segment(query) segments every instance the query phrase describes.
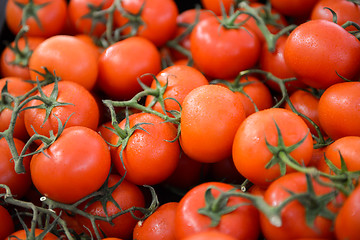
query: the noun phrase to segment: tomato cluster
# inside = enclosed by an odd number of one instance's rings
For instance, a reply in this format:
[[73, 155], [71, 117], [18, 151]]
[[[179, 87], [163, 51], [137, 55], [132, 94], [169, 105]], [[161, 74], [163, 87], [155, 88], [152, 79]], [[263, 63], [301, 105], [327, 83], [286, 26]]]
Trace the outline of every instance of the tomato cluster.
[[202, 0], [187, 7], [177, 0], [8, 0], [4, 11], [5, 31], [9, 31], [11, 42], [1, 47], [0, 71], [0, 239], [118, 239], [131, 240], [164, 239], [168, 240], [301, 239], [358, 239], [360, 215], [360, 149], [360, 3], [355, 0], [270, 0], [266, 1], [216, 0]]

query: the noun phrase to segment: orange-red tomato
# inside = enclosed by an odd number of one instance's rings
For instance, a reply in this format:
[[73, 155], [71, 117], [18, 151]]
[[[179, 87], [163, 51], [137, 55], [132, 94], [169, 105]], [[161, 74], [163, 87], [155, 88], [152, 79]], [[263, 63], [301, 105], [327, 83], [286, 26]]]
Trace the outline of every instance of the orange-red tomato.
[[203, 85], [192, 90], [184, 99], [182, 107], [180, 128], [181, 126], [180, 143], [183, 150], [191, 159], [203, 162], [217, 162], [231, 156], [231, 150], [235, 134], [239, 126], [246, 116], [244, 108], [239, 98], [230, 90], [224, 87], [217, 85]]
[[271, 6], [275, 9], [282, 14], [286, 16], [296, 17], [307, 16], [311, 13], [312, 10], [315, 5], [319, 0], [294, 0], [290, 1], [282, 0], [270, 0]]
[[[94, 88], [97, 78], [98, 72], [97, 55], [95, 55], [90, 46], [84, 42], [73, 36], [65, 35], [56, 35], [45, 40], [35, 49], [30, 59], [29, 66], [30, 69], [35, 70], [41, 73], [45, 73], [43, 67], [45, 67], [52, 73], [59, 77], [63, 80], [75, 82], [83, 86], [88, 90], [92, 90]], [[44, 78], [34, 71], [30, 71], [31, 80], [36, 80], [37, 77], [41, 82]]]
[[[12, 233], [4, 239], [14, 240], [16, 239], [19, 240], [24, 240], [28, 239], [26, 233], [24, 229], [22, 229]], [[48, 232], [43, 238], [43, 240], [57, 240], [58, 238], [57, 236], [52, 233]], [[38, 228], [35, 228], [35, 237], [39, 235], [43, 232], [43, 230]], [[31, 231], [31, 229], [27, 229], [30, 231]]]
[[0, 217], [1, 221], [0, 228], [0, 239], [6, 239], [10, 234], [14, 232], [15, 228], [14, 223], [10, 214], [3, 206], [0, 206]]

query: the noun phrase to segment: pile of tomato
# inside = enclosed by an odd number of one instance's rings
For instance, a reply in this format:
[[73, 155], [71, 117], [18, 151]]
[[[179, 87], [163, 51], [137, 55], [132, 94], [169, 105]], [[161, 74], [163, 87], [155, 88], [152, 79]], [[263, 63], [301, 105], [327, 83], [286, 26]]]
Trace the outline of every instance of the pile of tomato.
[[180, 6], [180, 1], [166, 0], [8, 0], [5, 9], [5, 31], [10, 32], [11, 40], [1, 48], [0, 71], [0, 239], [83, 239], [164, 240], [305, 239], [358, 239], [360, 232], [360, 2], [356, 0], [272, 0], [266, 1], [202, 0], [185, 9]]

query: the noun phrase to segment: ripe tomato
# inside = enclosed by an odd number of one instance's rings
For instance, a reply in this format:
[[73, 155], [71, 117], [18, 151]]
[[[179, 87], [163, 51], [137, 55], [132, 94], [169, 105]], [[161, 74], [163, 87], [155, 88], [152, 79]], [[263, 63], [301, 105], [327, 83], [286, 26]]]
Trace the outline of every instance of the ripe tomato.
[[200, 232], [181, 239], [182, 240], [235, 240], [237, 239], [227, 234], [225, 234], [219, 231], [214, 230], [210, 230], [208, 231]]
[[228, 29], [221, 25], [220, 21], [215, 17], [210, 17], [203, 20], [196, 25], [193, 30], [190, 37], [191, 46], [190, 50], [195, 64], [206, 76], [214, 78], [227, 79], [235, 78], [240, 71], [253, 67], [257, 62], [259, 58], [261, 45], [259, 40], [252, 30], [243, 28], [233, 29]]
[[[3, 77], [18, 77], [26, 80], [30, 80], [30, 71], [28, 65], [29, 59], [31, 55], [33, 50], [41, 43], [46, 39], [38, 37], [27, 37], [26, 42], [24, 38], [20, 38], [18, 41], [18, 47], [22, 54], [16, 53], [12, 50], [11, 50], [9, 46], [5, 47], [1, 54], [0, 67], [0, 72]], [[12, 47], [16, 46], [14, 40], [10, 45]], [[26, 45], [29, 50], [25, 50]], [[27, 44], [26, 43], [27, 40]]]
[[358, 239], [359, 234], [360, 218], [360, 210], [359, 206], [360, 198], [360, 186], [358, 186], [350, 195], [344, 202], [337, 215], [335, 221], [335, 229], [336, 239], [343, 240], [347, 239], [348, 240], [353, 240]]
[[[24, 156], [23, 163], [25, 169], [25, 173], [15, 173], [15, 167], [14, 162], [12, 159], [13, 157], [8, 144], [3, 137], [0, 141], [0, 184], [6, 184], [10, 189], [12, 194], [15, 198], [20, 199], [25, 195], [32, 185], [30, 171], [30, 162], [31, 156], [25, 157]], [[20, 154], [22, 150], [25, 145], [25, 143], [20, 140], [15, 138], [14, 141], [17, 152]], [[4, 193], [6, 191], [0, 188], [0, 193]], [[29, 153], [29, 151], [26, 152]]]
[[[89, 128], [81, 126], [76, 126], [65, 129], [58, 139], [48, 148], [41, 153], [33, 155], [30, 165], [30, 170], [33, 183], [40, 193], [53, 200], [65, 203], [73, 203], [93, 192], [99, 189], [101, 185], [105, 182], [110, 170], [111, 160], [110, 153], [107, 145], [100, 135], [93, 130]], [[43, 147], [40, 144], [39, 148]]]
[[[34, 130], [38, 133], [45, 136], [50, 136], [50, 130], [55, 134], [58, 132], [58, 118], [60, 119], [63, 125], [68, 118], [65, 128], [72, 126], [84, 126], [96, 130], [98, 126], [99, 118], [99, 110], [96, 101], [89, 91], [77, 83], [69, 81], [61, 81], [57, 83], [58, 85], [58, 89], [57, 102], [61, 102], [70, 103], [70, 105], [60, 106], [53, 108], [47, 120], [43, 123], [46, 115], [46, 110], [41, 108], [34, 108], [25, 110], [24, 119], [26, 130], [31, 137], [35, 133]], [[42, 89], [46, 96], [50, 96], [53, 90], [55, 83], [46, 86]], [[34, 100], [29, 102], [28, 107], [35, 106], [43, 103], [39, 100]]]
[[[240, 173], [251, 182], [260, 187], [266, 188], [269, 184], [281, 175], [280, 166], [285, 166], [281, 161], [279, 155], [270, 151], [266, 143], [266, 141], [272, 146], [278, 147], [280, 152], [304, 139], [304, 140], [296, 149], [287, 152], [291, 157], [300, 164], [307, 165], [312, 157], [313, 147], [313, 141], [309, 129], [304, 121], [296, 114], [288, 110], [280, 108], [270, 108], [255, 113], [246, 118], [237, 130], [234, 140], [232, 154], [235, 166]], [[277, 131], [276, 124], [281, 132], [283, 144], [287, 147], [279, 145], [279, 135]], [[287, 166], [285, 171], [288, 173], [295, 170]], [[272, 166], [266, 167], [270, 162], [271, 159]]]
[[[179, 202], [175, 216], [175, 233], [176, 239], [182, 239], [196, 233], [212, 230], [216, 230], [234, 237], [236, 239], [258, 239], [259, 233], [259, 214], [257, 209], [249, 203], [249, 201], [241, 197], [231, 196], [226, 203], [226, 206], [213, 206], [213, 209], [219, 210], [215, 213], [222, 211], [222, 207], [227, 207], [239, 204], [241, 205], [233, 211], [226, 214], [221, 215], [219, 224], [217, 226], [211, 227], [211, 218], [198, 212], [199, 209], [205, 207], [205, 192], [210, 186], [217, 187], [211, 190], [211, 192], [216, 199], [219, 195], [221, 191], [228, 191], [235, 188], [232, 185], [219, 182], [207, 182], [196, 186], [186, 193]], [[239, 226], [243, 226], [240, 229]]]
[[[300, 89], [295, 91], [290, 95], [289, 99], [296, 110], [301, 113], [308, 117], [317, 125], [321, 128], [320, 125], [318, 114], [318, 110], [319, 98], [314, 95], [310, 92], [305, 90]], [[315, 128], [309, 121], [304, 118], [303, 118], [310, 130], [313, 135], [318, 136], [318, 134]], [[291, 110], [291, 109], [288, 103], [285, 104], [285, 109]]]
[[164, 204], [163, 204], [158, 208], [156, 210], [153, 214], [143, 221], [139, 221], [134, 228], [133, 235], [133, 239], [144, 240], [155, 240], [153, 239], [162, 240], [175, 240], [175, 222], [174, 224], [175, 217], [175, 213], [179, 202], [169, 202]]
[[[108, 202], [106, 205], [108, 216], [112, 216], [120, 212], [128, 209], [132, 207], [139, 207], [143, 208], [145, 205], [145, 200], [142, 191], [135, 185], [125, 180], [123, 180], [115, 189], [111, 194], [116, 203], [120, 206], [121, 210], [113, 202]], [[121, 215], [113, 219], [112, 224], [105, 221], [96, 220], [95, 223], [99, 230], [103, 231], [104, 235], [108, 237], [117, 237], [125, 239], [130, 239], [134, 228], [137, 222], [130, 212]], [[106, 217], [103, 206], [100, 201], [96, 201], [88, 206], [85, 210], [87, 213], [98, 216]], [[76, 219], [84, 228], [85, 233], [89, 228], [94, 237], [94, 231], [89, 219], [80, 215], [76, 215]], [[116, 174], [111, 174], [108, 181], [108, 187], [111, 187], [120, 181], [121, 177]], [[134, 215], [139, 218], [142, 217], [142, 213], [138, 211], [133, 211]]]
[[[348, 21], [356, 22], [360, 26], [360, 6], [353, 2], [346, 0], [321, 0], [313, 7], [310, 18], [311, 20], [320, 19], [324, 19], [329, 21], [333, 21], [333, 14], [325, 7], [332, 9], [336, 13], [337, 17], [337, 24], [342, 25]], [[357, 30], [354, 26], [350, 26], [345, 29], [351, 31]]]
[[106, 24], [107, 18], [106, 16], [97, 18], [91, 15], [93, 12], [103, 10], [109, 8], [113, 1], [114, 0], [70, 0], [68, 3], [68, 15], [70, 23], [76, 30], [79, 33], [100, 37], [104, 33], [106, 29]]
[[27, 36], [45, 37], [46, 38], [60, 33], [65, 25], [67, 13], [67, 2], [64, 0], [54, 0], [50, 2], [46, 0], [34, 0], [30, 2], [29, 0], [9, 0], [7, 2], [5, 14], [6, 20], [7, 25], [14, 35], [18, 33], [22, 26], [23, 8], [19, 6], [19, 4], [29, 6], [29, 12], [33, 12], [37, 17], [40, 23], [40, 27], [39, 25], [34, 17], [28, 17], [25, 24], [29, 26]]
[[[177, 131], [172, 123], [167, 122], [155, 115], [147, 113], [137, 113], [129, 116], [129, 120], [130, 128], [137, 124], [146, 123], [140, 126], [145, 130], [138, 129], [132, 134], [122, 154], [124, 167], [120, 158], [121, 150], [122, 145], [112, 150], [112, 160], [118, 172], [123, 176], [126, 168], [126, 179], [129, 181], [138, 185], [152, 185], [160, 183], [170, 176], [174, 171], [179, 160], [180, 154], [180, 147], [178, 141], [170, 142], [176, 138]], [[119, 139], [119, 135], [114, 135], [111, 139], [111, 144], [116, 144]], [[123, 129], [125, 128], [126, 118], [118, 125]]]
[[360, 73], [360, 69], [357, 64], [360, 60], [360, 43], [358, 39], [340, 26], [332, 22], [325, 20], [311, 20], [300, 25], [293, 30], [289, 36], [285, 44], [284, 53], [285, 62], [299, 80], [312, 87], [316, 88], [325, 89], [334, 84], [345, 81], [337, 75], [338, 74], [343, 77], [350, 80], [356, 80]]
[[282, 14], [286, 16], [296, 17], [307, 16], [311, 13], [312, 10], [315, 5], [319, 0], [294, 0], [290, 1], [282, 0], [270, 0], [271, 6], [275, 9]]
[[[17, 239], [18, 240], [24, 240], [28, 239], [28, 237], [24, 229], [22, 229], [12, 233], [7, 237], [5, 239], [13, 240]], [[57, 240], [58, 238], [58, 237], [50, 232], [43, 237], [43, 240]], [[43, 230], [38, 228], [35, 228], [35, 237], [39, 235], [43, 232]], [[31, 230], [32, 229], [28, 229], [30, 233]]]
[[[118, 42], [108, 47], [101, 55], [98, 62], [99, 72], [98, 81], [99, 87], [107, 96], [118, 99], [127, 100], [131, 98], [142, 89], [137, 80], [137, 78], [146, 73], [150, 73], [156, 75], [161, 69], [161, 64], [160, 53], [154, 44], [148, 40], [142, 37], [131, 37]], [[152, 78], [142, 78], [143, 83], [146, 85], [151, 85]]]
[[[7, 85], [8, 93], [15, 97], [18, 97], [23, 95], [30, 91], [34, 87], [32, 83], [27, 82], [20, 78], [16, 77], [7, 77], [0, 79], [0, 90], [4, 87], [7, 81]], [[26, 141], [29, 137], [25, 127], [24, 116], [24, 112], [20, 112], [17, 116], [13, 134], [13, 137], [19, 138], [21, 140]], [[4, 131], [9, 128], [9, 125], [11, 121], [13, 110], [9, 108], [4, 108], [0, 113], [0, 131]], [[1, 97], [1, 91], [0, 94]]]
[[[122, 0], [121, 3], [124, 10], [131, 14], [138, 14], [141, 8], [142, 8], [140, 16], [143, 25], [139, 27], [138, 31], [136, 35], [143, 37], [151, 41], [155, 45], [159, 47], [163, 45], [172, 38], [175, 32], [177, 26], [176, 19], [179, 13], [177, 6], [174, 0], [129, 0]], [[114, 17], [115, 24], [119, 27], [121, 27], [128, 23], [129, 20], [125, 17], [118, 11], [116, 11]], [[129, 34], [131, 30], [129, 27], [124, 29], [124, 34]]]
[[[176, 100], [168, 99], [164, 101], [166, 110], [175, 110], [180, 111], [180, 105], [182, 104], [185, 97], [190, 91], [197, 87], [208, 84], [208, 81], [202, 73], [196, 69], [192, 67], [184, 65], [174, 65], [164, 69], [157, 74], [156, 77], [159, 82], [161, 86], [168, 85], [164, 94], [162, 98], [172, 98]], [[149, 95], [146, 99], [145, 104], [147, 107], [154, 100], [153, 96]], [[156, 111], [164, 113], [160, 104], [156, 103], [153, 107]], [[151, 88], [156, 89], [156, 81], [152, 80]]]
[[[34, 51], [30, 59], [29, 66], [30, 69], [35, 70], [41, 73], [44, 73], [43, 67], [46, 67], [52, 74], [53, 72], [63, 80], [76, 82], [84, 87], [88, 90], [92, 90], [96, 83], [98, 71], [97, 57], [92, 50], [90, 46], [77, 38], [73, 36], [65, 35], [58, 35], [49, 38], [42, 42]], [[44, 78], [34, 71], [30, 71], [31, 80], [36, 80], [38, 77], [40, 81]]]
[[4, 207], [0, 205], [0, 217], [1, 221], [0, 228], [0, 239], [6, 239], [10, 234], [14, 232], [15, 228], [12, 218], [8, 211]]
[[[200, 0], [201, 3], [204, 8], [213, 12], [217, 15], [222, 15], [221, 6], [222, 4], [225, 10], [227, 14], [232, 6], [236, 8], [235, 4], [240, 1], [232, 0]], [[250, 0], [250, 2], [257, 2], [257, 0]]]
[[342, 83], [336, 84], [326, 89], [320, 98], [318, 107], [318, 111], [320, 124], [327, 135], [334, 140], [346, 136], [360, 136], [360, 128], [359, 124], [360, 118], [360, 110], [358, 107], [360, 103], [360, 82], [346, 82]]
[[180, 128], [181, 126], [180, 143], [183, 150], [190, 158], [198, 161], [207, 163], [220, 161], [230, 156], [233, 139], [238, 128], [242, 121], [246, 118], [244, 108], [240, 100], [235, 93], [224, 87], [216, 85], [203, 85], [192, 90], [184, 99], [182, 107]]
[[[260, 212], [260, 223], [262, 232], [267, 240], [289, 239], [316, 238], [333, 239], [334, 237], [334, 233], [332, 225], [333, 221], [320, 215], [324, 210], [333, 212], [335, 215], [345, 198], [341, 195], [338, 195], [326, 202], [313, 201], [315, 197], [319, 197], [323, 195], [328, 194], [334, 190], [333, 188], [319, 184], [315, 179], [311, 179], [310, 181], [313, 186], [313, 196], [308, 195], [307, 199], [313, 203], [312, 205], [308, 204], [306, 207], [298, 200], [290, 201], [281, 211], [282, 225], [279, 227], [274, 225]], [[309, 192], [307, 181], [305, 174], [300, 172], [294, 172], [283, 176], [274, 181], [267, 189], [264, 194], [264, 200], [271, 206], [278, 206], [286, 200], [290, 195], [290, 191], [296, 194]], [[316, 212], [319, 213], [314, 218], [313, 226], [309, 226], [306, 221], [306, 214], [311, 214]], [[329, 179], [321, 178], [324, 182]]]

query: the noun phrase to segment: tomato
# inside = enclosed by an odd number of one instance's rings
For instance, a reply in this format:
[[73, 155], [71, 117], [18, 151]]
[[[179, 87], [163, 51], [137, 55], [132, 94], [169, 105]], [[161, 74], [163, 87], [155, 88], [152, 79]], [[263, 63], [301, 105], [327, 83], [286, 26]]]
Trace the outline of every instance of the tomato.
[[284, 53], [285, 62], [298, 79], [311, 87], [325, 89], [334, 84], [345, 81], [337, 75], [338, 74], [343, 77], [350, 80], [356, 80], [360, 73], [360, 68], [358, 68], [357, 63], [360, 62], [360, 43], [358, 39], [340, 26], [332, 22], [325, 20], [311, 20], [300, 25], [293, 30], [289, 36], [285, 44]]
[[[7, 81], [7, 87], [8, 93], [15, 97], [18, 97], [23, 95], [30, 91], [34, 86], [30, 83], [20, 78], [16, 77], [7, 77], [0, 79], [0, 90], [4, 87]], [[13, 130], [13, 137], [19, 138], [19, 139], [24, 141], [28, 139], [28, 134], [25, 127], [24, 116], [24, 112], [20, 112], [17, 116], [15, 126]], [[4, 131], [9, 128], [13, 112], [13, 110], [9, 108], [4, 108], [0, 113], [0, 131]], [[4, 101], [2, 104], [7, 105]], [[12, 102], [10, 106], [13, 106]], [[1, 92], [0, 95], [1, 97]]]
[[[177, 26], [176, 19], [179, 13], [177, 6], [174, 0], [129, 0], [122, 0], [121, 3], [123, 9], [127, 12], [131, 14], [139, 14], [141, 7], [142, 9], [140, 16], [141, 20], [143, 24], [140, 26], [136, 35], [143, 37], [151, 41], [155, 45], [159, 47], [163, 45], [172, 38], [175, 32]], [[116, 11], [114, 17], [115, 24], [119, 27], [122, 27], [130, 21], [118, 11]], [[124, 29], [124, 34], [130, 34], [132, 30], [136, 30], [128, 28]]]
[[[169, 98], [164, 101], [166, 110], [175, 110], [180, 111], [180, 107], [185, 97], [189, 92], [195, 88], [200, 86], [209, 84], [208, 81], [202, 73], [196, 69], [192, 67], [184, 65], [176, 65], [165, 68], [156, 75], [156, 78], [162, 86], [168, 84], [164, 94], [162, 98]], [[154, 100], [154, 96], [150, 95], [146, 97], [145, 105], [148, 106]], [[157, 102], [152, 108], [159, 112], [163, 112], [161, 105]], [[151, 84], [151, 88], [156, 89], [156, 82], [154, 79]], [[176, 101], [172, 100], [175, 99]]]
[[[15, 171], [13, 158], [8, 144], [3, 137], [0, 141], [0, 184], [6, 184], [10, 189], [12, 194], [15, 198], [20, 199], [25, 195], [32, 185], [30, 171], [30, 162], [31, 156], [25, 157], [24, 156], [23, 163], [25, 171], [24, 173], [16, 173]], [[17, 152], [20, 153], [25, 145], [25, 143], [20, 140], [15, 138], [14, 141]], [[4, 189], [0, 189], [1, 194], [5, 192]], [[29, 151], [26, 152], [29, 153]]]
[[[77, 38], [81, 40], [87, 44], [93, 49], [94, 55], [96, 55], [98, 59], [99, 58], [101, 53], [102, 53], [103, 50], [104, 49], [96, 45], [93, 39], [90, 35], [82, 34], [76, 34], [78, 35], [73, 35]], [[96, 85], [94, 88], [96, 89]]]
[[[111, 194], [116, 203], [120, 206], [120, 210], [113, 202], [108, 202], [106, 205], [108, 216], [112, 216], [120, 212], [128, 209], [132, 207], [138, 207], [143, 208], [145, 204], [144, 196], [141, 190], [135, 185], [125, 180], [123, 180], [115, 189]], [[99, 232], [103, 231], [104, 235], [108, 237], [116, 237], [126, 239], [130, 239], [132, 235], [133, 230], [137, 222], [137, 220], [129, 212], [116, 217], [113, 220], [113, 225], [108, 222], [99, 220], [95, 221], [98, 230], [101, 229]], [[103, 206], [100, 201], [96, 201], [88, 206], [85, 210], [87, 213], [98, 216], [106, 217]], [[94, 235], [94, 231], [90, 221], [88, 218], [76, 214], [76, 218], [83, 227], [86, 232], [90, 229], [93, 237]], [[108, 181], [108, 188], [113, 186], [120, 181], [121, 177], [115, 174], [111, 174]], [[142, 217], [142, 213], [138, 211], [133, 211], [134, 215], [139, 218]]]
[[[300, 89], [295, 91], [290, 95], [289, 99], [296, 110], [300, 113], [308, 117], [309, 118], [321, 129], [318, 114], [319, 97], [316, 96], [310, 92], [310, 89], [306, 90], [305, 90]], [[318, 134], [315, 128], [309, 121], [304, 118], [303, 118], [310, 130], [313, 135], [318, 136]], [[291, 109], [288, 103], [285, 104], [285, 109], [291, 110]]]
[[214, 78], [227, 79], [235, 78], [240, 71], [248, 69], [255, 66], [259, 58], [261, 45], [259, 40], [252, 30], [244, 28], [228, 29], [221, 25], [220, 21], [215, 17], [210, 17], [203, 20], [196, 25], [191, 33], [190, 40], [191, 46], [190, 50], [195, 64], [206, 76]]
[[226, 214], [221, 215], [218, 225], [211, 227], [211, 218], [198, 212], [199, 209], [205, 207], [205, 193], [208, 188], [212, 186], [217, 188], [212, 189], [211, 192], [216, 199], [219, 195], [221, 191], [228, 191], [234, 188], [232, 185], [219, 182], [207, 182], [196, 186], [186, 193], [179, 202], [175, 216], [175, 233], [176, 239], [182, 239], [196, 233], [212, 230], [220, 231], [222, 233], [227, 234], [237, 239], [258, 239], [259, 235], [259, 214], [257, 209], [253, 205], [243, 203], [249, 203], [249, 201], [241, 197], [231, 196], [226, 203], [226, 206], [213, 206], [212, 210], [216, 207], [218, 211], [213, 213], [215, 214], [223, 210], [222, 207], [227, 207], [239, 204], [241, 205], [233, 211]]
[[[288, 110], [280, 108], [270, 108], [255, 113], [246, 118], [237, 130], [233, 143], [232, 155], [235, 166], [240, 173], [251, 182], [260, 187], [265, 188], [274, 180], [284, 173], [280, 171], [281, 167], [286, 167], [286, 174], [295, 170], [281, 162], [279, 154], [281, 152], [285, 152], [301, 165], [307, 165], [312, 157], [313, 147], [313, 141], [309, 129], [304, 121], [296, 114]], [[279, 152], [271, 152], [266, 144], [266, 140], [272, 146], [277, 147]], [[284, 150], [300, 141], [303, 139], [305, 140], [293, 150]], [[277, 125], [281, 133], [283, 144], [279, 143], [279, 135], [276, 126]], [[272, 166], [267, 166], [271, 160]]]
[[[353, 2], [346, 0], [321, 0], [313, 7], [310, 18], [311, 20], [320, 19], [324, 19], [329, 21], [333, 21], [333, 14], [326, 8], [330, 8], [336, 13], [337, 17], [337, 24], [342, 25], [348, 21], [351, 21], [359, 25], [360, 25], [360, 9], [359, 5]], [[344, 28], [349, 31], [353, 31], [357, 29], [353, 26], [348, 26], [350, 27]]]
[[15, 228], [12, 218], [9, 212], [4, 207], [0, 205], [0, 217], [2, 225], [1, 223], [0, 227], [0, 239], [4, 239], [12, 233], [14, 232]]
[[[0, 68], [0, 72], [3, 77], [18, 77], [26, 80], [30, 80], [30, 71], [28, 65], [29, 59], [31, 55], [33, 50], [41, 43], [46, 39], [37, 37], [27, 37], [26, 42], [24, 38], [20, 38], [18, 41], [18, 47], [22, 54], [15, 52], [8, 46], [2, 51], [1, 55]], [[15, 47], [15, 42], [13, 41], [10, 45], [11, 47]], [[29, 49], [26, 49], [26, 45], [27, 47]]]
[[[264, 44], [261, 50], [259, 64], [260, 69], [265, 70], [263, 71], [269, 72], [275, 76], [281, 79], [294, 78], [295, 76], [294, 72], [292, 71], [286, 63], [284, 57], [284, 50], [286, 41], [288, 37], [285, 35], [281, 35], [276, 42], [274, 52], [269, 51], [267, 43]], [[296, 80], [285, 82], [285, 86], [289, 94], [300, 88], [304, 88], [308, 86], [299, 80], [297, 78]], [[281, 92], [279, 84], [273, 81], [269, 80], [264, 83], [276, 92]]]
[[359, 97], [360, 83], [358, 82], [346, 82], [342, 83], [336, 84], [326, 89], [320, 98], [318, 107], [318, 111], [320, 124], [322, 128], [327, 135], [334, 140], [346, 136], [360, 136], [360, 128], [359, 124], [360, 116], [360, 110], [358, 107], [360, 99]]
[[[42, 42], [34, 51], [29, 62], [29, 68], [37, 71], [41, 73], [45, 73], [42, 67], [46, 67], [51, 73], [55, 73], [55, 75], [60, 77], [63, 80], [77, 82], [88, 90], [92, 90], [96, 83], [98, 71], [97, 57], [92, 50], [90, 46], [77, 38], [73, 36], [65, 35], [58, 35], [49, 38]], [[34, 71], [30, 71], [32, 81], [37, 78], [41, 81], [44, 78]]]
[[28, 11], [36, 15], [40, 23], [40, 27], [39, 25], [34, 17], [28, 17], [25, 23], [29, 28], [26, 36], [46, 37], [45, 38], [53, 36], [60, 33], [65, 25], [67, 14], [67, 2], [64, 0], [53, 0], [49, 4], [47, 0], [34, 0], [30, 2], [29, 0], [9, 0], [7, 2], [5, 14], [7, 26], [8, 26], [12, 33], [16, 35], [18, 33], [22, 26], [23, 8], [19, 6], [19, 4], [27, 6], [29, 9]]
[[185, 98], [183, 102], [181, 116], [181, 124], [180, 143], [183, 150], [190, 158], [202, 162], [216, 162], [225, 159], [231, 155], [231, 149], [234, 137], [237, 129], [246, 116], [244, 108], [240, 100], [235, 93], [224, 87], [216, 85], [203, 85], [192, 90]]
[[[127, 100], [131, 98], [142, 89], [137, 80], [141, 75], [148, 73], [156, 75], [161, 69], [161, 63], [160, 54], [155, 45], [148, 40], [142, 37], [131, 37], [118, 42], [108, 47], [101, 55], [98, 62], [99, 72], [98, 81], [99, 87], [107, 96], [118, 99]], [[150, 85], [153, 78], [141, 78], [142, 82], [146, 85]]]
[[[332, 227], [333, 221], [320, 215], [325, 211], [330, 211], [335, 214], [339, 209], [344, 199], [343, 195], [338, 195], [329, 200], [325, 200], [321, 201], [320, 199], [315, 200], [315, 198], [328, 194], [334, 191], [334, 189], [330, 187], [322, 185], [314, 179], [310, 179], [314, 192], [310, 195], [307, 180], [305, 174], [300, 172], [294, 172], [283, 176], [274, 181], [267, 189], [264, 194], [264, 200], [271, 206], [278, 206], [286, 200], [290, 195], [289, 190], [295, 194], [305, 193], [308, 192], [309, 196], [306, 198], [309, 200], [308, 205], [304, 206], [299, 200], [295, 200], [288, 203], [286, 205], [281, 211], [282, 226], [274, 226], [261, 212], [260, 215], [260, 221], [262, 233], [267, 240], [277, 239], [321, 238], [330, 239], [334, 239], [334, 232]], [[316, 213], [318, 213], [313, 220], [313, 226], [308, 225], [306, 221], [306, 214]], [[329, 179], [321, 178], [321, 180], [326, 181]], [[312, 204], [309, 204], [310, 200]]]
[[155, 239], [160, 240], [175, 240], [175, 231], [174, 233], [175, 225], [174, 221], [175, 219], [175, 214], [178, 204], [177, 202], [169, 202], [163, 204], [157, 208], [153, 214], [143, 221], [139, 221], [135, 227], [133, 233], [133, 239], [142, 240], [151, 240]]
[[312, 10], [315, 5], [319, 0], [294, 0], [290, 1], [282, 0], [270, 0], [271, 6], [283, 15], [288, 16], [294, 17], [307, 16], [311, 13]]
[[[166, 122], [158, 116], [148, 113], [136, 113], [129, 116], [130, 128], [137, 124], [146, 123], [140, 126], [145, 130], [138, 129], [131, 135], [125, 148], [122, 154], [124, 165], [124, 167], [120, 158], [121, 150], [122, 145], [112, 150], [112, 160], [118, 172], [123, 176], [126, 168], [126, 174], [125, 178], [129, 181], [138, 185], [152, 185], [160, 183], [170, 176], [174, 171], [179, 160], [180, 154], [180, 148], [178, 140], [174, 141], [178, 132], [172, 123]], [[116, 144], [119, 140], [119, 135], [114, 135], [111, 139], [111, 144]], [[119, 123], [119, 127], [123, 129], [125, 128], [126, 119]]]
[[[11, 233], [8, 237], [4, 238], [10, 240], [16, 240], [14, 239], [20, 240], [24, 240], [28, 239], [28, 237], [24, 229], [22, 229], [17, 231], [13, 233]], [[58, 237], [50, 232], [43, 237], [43, 240], [57, 240], [58, 238]], [[35, 237], [39, 235], [43, 232], [43, 230], [38, 228], [35, 228], [34, 233], [35, 233]], [[32, 229], [28, 229], [30, 233], [31, 230]]]
[[[240, 1], [232, 0], [200, 0], [201, 3], [204, 8], [213, 12], [217, 15], [222, 15], [221, 6], [223, 6], [226, 13], [228, 13], [231, 7], [236, 7], [235, 4]], [[257, 2], [257, 0], [251, 0], [248, 2]]]
[[350, 195], [344, 202], [337, 215], [335, 221], [335, 229], [336, 239], [343, 240], [347, 239], [349, 240], [353, 240], [357, 239], [359, 235], [360, 213], [359, 205], [360, 199], [360, 186], [357, 186]]
[[78, 33], [81, 33], [94, 36], [99, 37], [104, 33], [106, 29], [106, 25], [107, 17], [103, 16], [104, 17], [98, 17], [92, 16], [94, 11], [98, 11], [103, 10], [109, 8], [113, 1], [114, 0], [70, 0], [68, 3], [68, 14], [69, 20]]
[[184, 240], [235, 240], [237, 239], [227, 234], [222, 233], [218, 231], [212, 230], [209, 231], [206, 231], [194, 234], [184, 238], [181, 239]]
[[[107, 145], [100, 135], [93, 130], [89, 128], [81, 126], [76, 126], [65, 129], [58, 139], [48, 148], [40, 153], [33, 155], [30, 165], [30, 170], [33, 183], [40, 193], [53, 200], [65, 203], [73, 203], [93, 192], [99, 189], [101, 185], [105, 182], [110, 170], [111, 160], [110, 153]], [[43, 147], [40, 144], [39, 148]]]
[[[99, 118], [99, 110], [96, 101], [89, 91], [77, 83], [69, 81], [58, 81], [58, 94], [56, 98], [57, 102], [69, 103], [69, 105], [59, 106], [53, 108], [47, 120], [44, 122], [46, 114], [46, 110], [42, 108], [34, 108], [25, 110], [24, 119], [26, 130], [31, 137], [35, 133], [34, 130], [39, 134], [49, 137], [52, 130], [55, 135], [58, 131], [58, 117], [64, 125], [67, 120], [65, 128], [72, 126], [84, 126], [96, 130], [98, 126]], [[42, 89], [45, 95], [49, 97], [53, 91], [55, 83], [53, 83], [46, 86]], [[29, 102], [28, 107], [35, 106], [43, 103], [39, 100], [34, 100]]]

